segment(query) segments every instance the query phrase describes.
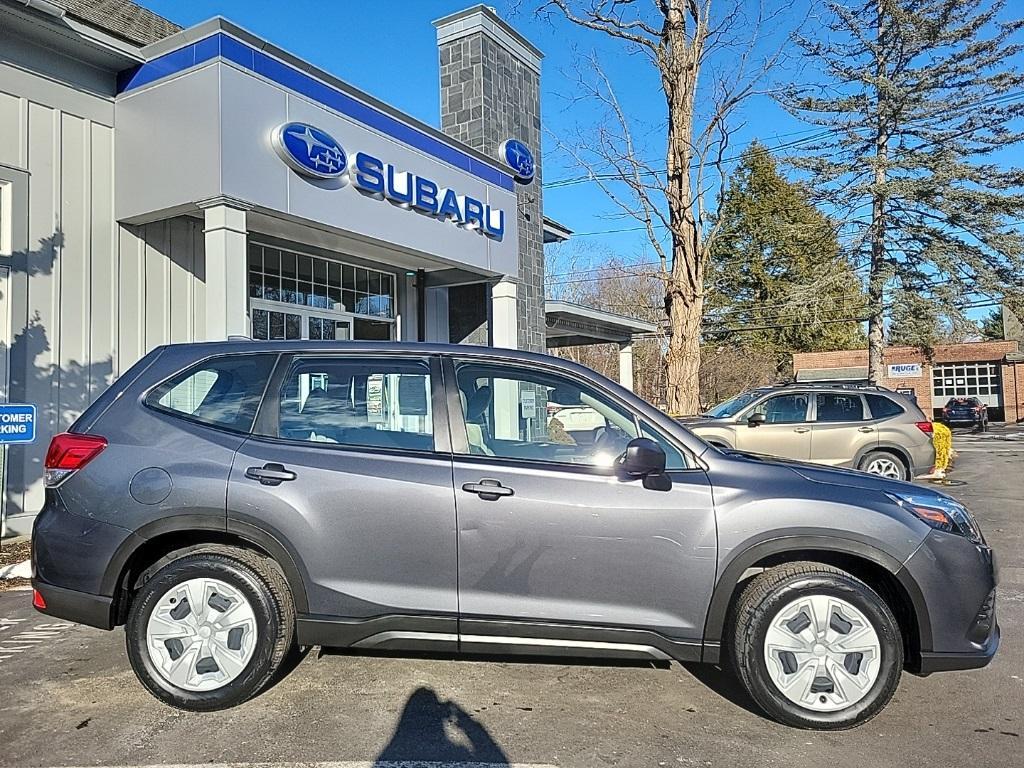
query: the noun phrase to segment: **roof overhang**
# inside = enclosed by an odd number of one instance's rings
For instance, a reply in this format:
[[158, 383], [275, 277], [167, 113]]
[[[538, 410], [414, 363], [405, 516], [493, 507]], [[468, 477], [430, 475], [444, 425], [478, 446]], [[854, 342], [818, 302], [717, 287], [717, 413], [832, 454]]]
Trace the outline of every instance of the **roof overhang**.
[[573, 232], [568, 228], [547, 216], [543, 217], [543, 244], [560, 243], [566, 241], [572, 236]]
[[657, 329], [656, 324], [638, 320], [606, 311], [562, 301], [545, 301], [546, 329], [546, 343], [548, 348], [607, 343], [628, 343], [637, 335], [654, 333]]

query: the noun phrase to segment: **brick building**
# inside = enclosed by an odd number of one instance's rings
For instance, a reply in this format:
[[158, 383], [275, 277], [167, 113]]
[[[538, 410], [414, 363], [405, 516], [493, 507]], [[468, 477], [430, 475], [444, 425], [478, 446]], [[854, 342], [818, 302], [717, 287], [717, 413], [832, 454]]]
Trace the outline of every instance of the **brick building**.
[[[884, 352], [885, 375], [879, 383], [889, 388], [912, 394], [924, 412], [936, 415], [949, 398], [955, 396], [977, 397], [988, 405], [991, 421], [1024, 422], [1024, 356], [1019, 340], [977, 342], [936, 346], [929, 358], [917, 347], [889, 347]], [[862, 381], [867, 379], [867, 349], [793, 354], [794, 371], [797, 381]]]

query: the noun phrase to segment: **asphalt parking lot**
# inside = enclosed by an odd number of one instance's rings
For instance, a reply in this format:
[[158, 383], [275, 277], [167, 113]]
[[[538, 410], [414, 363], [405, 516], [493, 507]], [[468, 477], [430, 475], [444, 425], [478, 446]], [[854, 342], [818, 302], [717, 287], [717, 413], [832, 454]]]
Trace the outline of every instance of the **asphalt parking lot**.
[[826, 735], [793, 730], [764, 719], [728, 676], [713, 668], [592, 665], [553, 660], [532, 663], [431, 658], [382, 658], [313, 650], [273, 689], [240, 708], [199, 716], [169, 709], [145, 693], [129, 669], [121, 631], [108, 633], [53, 621], [32, 611], [27, 591], [0, 593], [0, 766], [86, 766], [332, 763], [347, 766], [455, 766], [468, 764], [590, 766], [857, 766], [1018, 766], [1024, 757], [1024, 439], [998, 430], [986, 435], [956, 437], [960, 455], [949, 490], [973, 508], [999, 557], [1002, 574], [997, 608], [1004, 641], [996, 659], [986, 670], [939, 674], [925, 680], [905, 674], [894, 701], [881, 715], [856, 731]]

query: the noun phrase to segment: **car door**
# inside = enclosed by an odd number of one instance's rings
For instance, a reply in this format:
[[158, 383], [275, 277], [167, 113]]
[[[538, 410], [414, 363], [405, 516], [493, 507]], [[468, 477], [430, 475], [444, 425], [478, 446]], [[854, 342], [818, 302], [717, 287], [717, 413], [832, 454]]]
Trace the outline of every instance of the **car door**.
[[[636, 418], [628, 406], [603, 389], [542, 364], [502, 363], [468, 357], [445, 361], [454, 454], [453, 470], [459, 530], [460, 644], [467, 650], [491, 645], [500, 636], [518, 636], [516, 648], [545, 641], [580, 649], [596, 636], [608, 640], [597, 628], [643, 628], [661, 636], [690, 641], [689, 649], [696, 653], [714, 580], [716, 535], [711, 489], [706, 475], [685, 452]], [[670, 489], [655, 490], [647, 482], [618, 475], [612, 464], [640, 429], [658, 439], [668, 449]], [[603, 417], [594, 440], [578, 442], [547, 413], [546, 402], [591, 408]]]
[[434, 619], [416, 624], [417, 629], [448, 635], [454, 649], [457, 615], [456, 538], [450, 450], [438, 361], [428, 357], [339, 353], [284, 356], [274, 373], [252, 436], [242, 445], [234, 461], [228, 495], [229, 525], [254, 525], [286, 545], [302, 572], [310, 615], [302, 618], [335, 622], [336, 638], [317, 636], [317, 644], [349, 644], [363, 637], [385, 641], [384, 631], [408, 631], [411, 614]]
[[[743, 414], [737, 421], [736, 434], [736, 446], [739, 450], [797, 460], [806, 461], [811, 458], [811, 438], [809, 418], [811, 397], [806, 391], [776, 394], [762, 400]], [[753, 414], [761, 414], [765, 419], [759, 423], [749, 420]]]
[[852, 466], [855, 458], [878, 445], [877, 424], [869, 421], [862, 394], [855, 392], [819, 392], [814, 395], [814, 412], [811, 427], [811, 461], [834, 466]]

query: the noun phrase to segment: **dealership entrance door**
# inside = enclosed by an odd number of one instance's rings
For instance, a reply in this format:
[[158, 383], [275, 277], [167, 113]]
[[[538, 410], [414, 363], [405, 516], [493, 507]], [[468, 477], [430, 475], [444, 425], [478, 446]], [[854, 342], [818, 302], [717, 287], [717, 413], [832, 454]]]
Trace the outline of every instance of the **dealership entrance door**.
[[252, 339], [259, 340], [350, 340], [352, 335], [353, 318], [348, 314], [259, 300], [250, 300]]

